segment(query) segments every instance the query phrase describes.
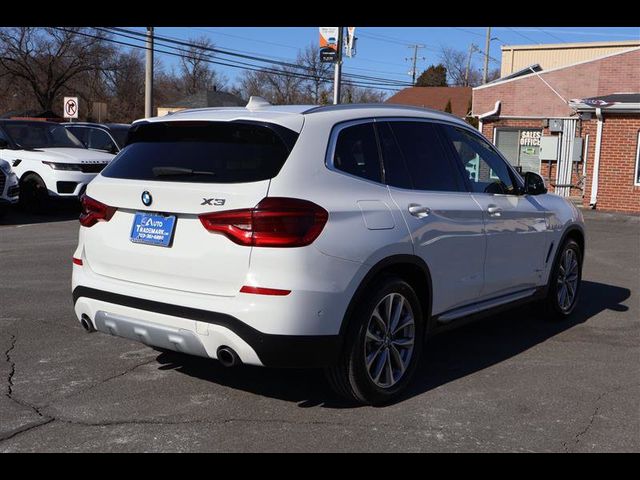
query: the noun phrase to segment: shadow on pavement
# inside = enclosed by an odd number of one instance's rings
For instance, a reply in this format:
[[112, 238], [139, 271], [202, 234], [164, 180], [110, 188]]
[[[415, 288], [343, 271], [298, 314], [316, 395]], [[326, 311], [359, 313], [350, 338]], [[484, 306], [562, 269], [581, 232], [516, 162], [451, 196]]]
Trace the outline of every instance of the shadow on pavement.
[[19, 206], [13, 206], [6, 209], [0, 216], [0, 226], [21, 225], [57, 222], [73, 220], [77, 220], [80, 213], [80, 203], [75, 199], [57, 199], [51, 202], [47, 209], [41, 212], [35, 213], [27, 212]]
[[[420, 366], [412, 383], [402, 401], [430, 390], [508, 359], [560, 333], [586, 321], [605, 310], [625, 311], [629, 308], [621, 303], [630, 297], [630, 289], [583, 280], [580, 303], [568, 321], [553, 322], [540, 317], [529, 304], [432, 337], [427, 343]], [[332, 392], [320, 370], [293, 370], [273, 369], [245, 366], [227, 369], [215, 361], [165, 351], [156, 358], [162, 365], [159, 369], [173, 369], [187, 375], [260, 395], [297, 403], [299, 407], [354, 408], [353, 404], [345, 402]]]

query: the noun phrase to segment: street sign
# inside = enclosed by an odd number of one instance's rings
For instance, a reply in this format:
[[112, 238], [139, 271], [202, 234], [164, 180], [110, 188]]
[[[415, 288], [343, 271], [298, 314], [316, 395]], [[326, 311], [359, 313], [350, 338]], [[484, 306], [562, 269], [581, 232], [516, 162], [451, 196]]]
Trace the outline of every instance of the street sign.
[[338, 61], [338, 43], [339, 27], [319, 27], [320, 39], [320, 60], [324, 63], [332, 63]]
[[68, 119], [78, 118], [78, 112], [79, 108], [78, 97], [64, 97], [64, 104], [63, 108], [64, 114], [64, 118], [70, 118]]

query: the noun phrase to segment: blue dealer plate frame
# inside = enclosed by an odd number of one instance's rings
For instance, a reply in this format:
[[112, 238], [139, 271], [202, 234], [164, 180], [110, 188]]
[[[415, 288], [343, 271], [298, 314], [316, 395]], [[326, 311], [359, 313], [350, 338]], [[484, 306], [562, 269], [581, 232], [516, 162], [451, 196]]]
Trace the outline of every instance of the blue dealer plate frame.
[[156, 213], [142, 212], [137, 212], [134, 217], [133, 223], [130, 236], [130, 240], [135, 243], [167, 247], [171, 246], [175, 229], [176, 219], [176, 215], [164, 215]]

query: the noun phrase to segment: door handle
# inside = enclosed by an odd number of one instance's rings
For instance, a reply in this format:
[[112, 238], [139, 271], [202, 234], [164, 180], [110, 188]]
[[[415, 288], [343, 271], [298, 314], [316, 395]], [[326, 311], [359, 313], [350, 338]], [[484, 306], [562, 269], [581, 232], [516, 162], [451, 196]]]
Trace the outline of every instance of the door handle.
[[431, 213], [431, 209], [428, 207], [416, 204], [411, 204], [408, 206], [408, 210], [410, 214], [418, 218], [423, 218], [427, 216]]
[[487, 209], [488, 213], [492, 216], [500, 216], [503, 210], [499, 207], [494, 205], [490, 205]]

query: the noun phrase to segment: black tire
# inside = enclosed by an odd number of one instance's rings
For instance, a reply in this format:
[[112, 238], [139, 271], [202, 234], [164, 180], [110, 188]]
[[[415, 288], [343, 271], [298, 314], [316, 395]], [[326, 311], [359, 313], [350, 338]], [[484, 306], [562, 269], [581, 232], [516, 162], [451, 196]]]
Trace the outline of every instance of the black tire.
[[[549, 319], [555, 321], [564, 319], [570, 316], [573, 312], [579, 300], [579, 296], [581, 288], [582, 268], [583, 259], [581, 250], [577, 242], [572, 239], [567, 239], [561, 248], [556, 258], [550, 277], [547, 290], [547, 297], [542, 301], [543, 311]], [[564, 267], [563, 262], [568, 251], [571, 251], [577, 262], [577, 281], [572, 300], [562, 305], [560, 301], [560, 294]]]
[[36, 174], [28, 174], [21, 179], [20, 186], [19, 202], [21, 207], [28, 212], [39, 213], [45, 212], [48, 206], [49, 197], [47, 188], [41, 177]]
[[[414, 289], [403, 279], [396, 277], [383, 277], [368, 290], [368, 294], [357, 305], [347, 327], [344, 344], [338, 364], [325, 370], [326, 376], [332, 388], [340, 395], [348, 400], [371, 405], [381, 405], [391, 403], [399, 397], [412, 379], [419, 361], [424, 341], [424, 322], [422, 309]], [[377, 385], [369, 374], [365, 359], [366, 351], [365, 340], [373, 312], [380, 302], [392, 293], [401, 294], [409, 305], [414, 318], [414, 328], [413, 349], [403, 374], [399, 378], [396, 383], [386, 388]], [[388, 346], [386, 355], [391, 355], [389, 348]], [[394, 357], [396, 366], [398, 357]]]

